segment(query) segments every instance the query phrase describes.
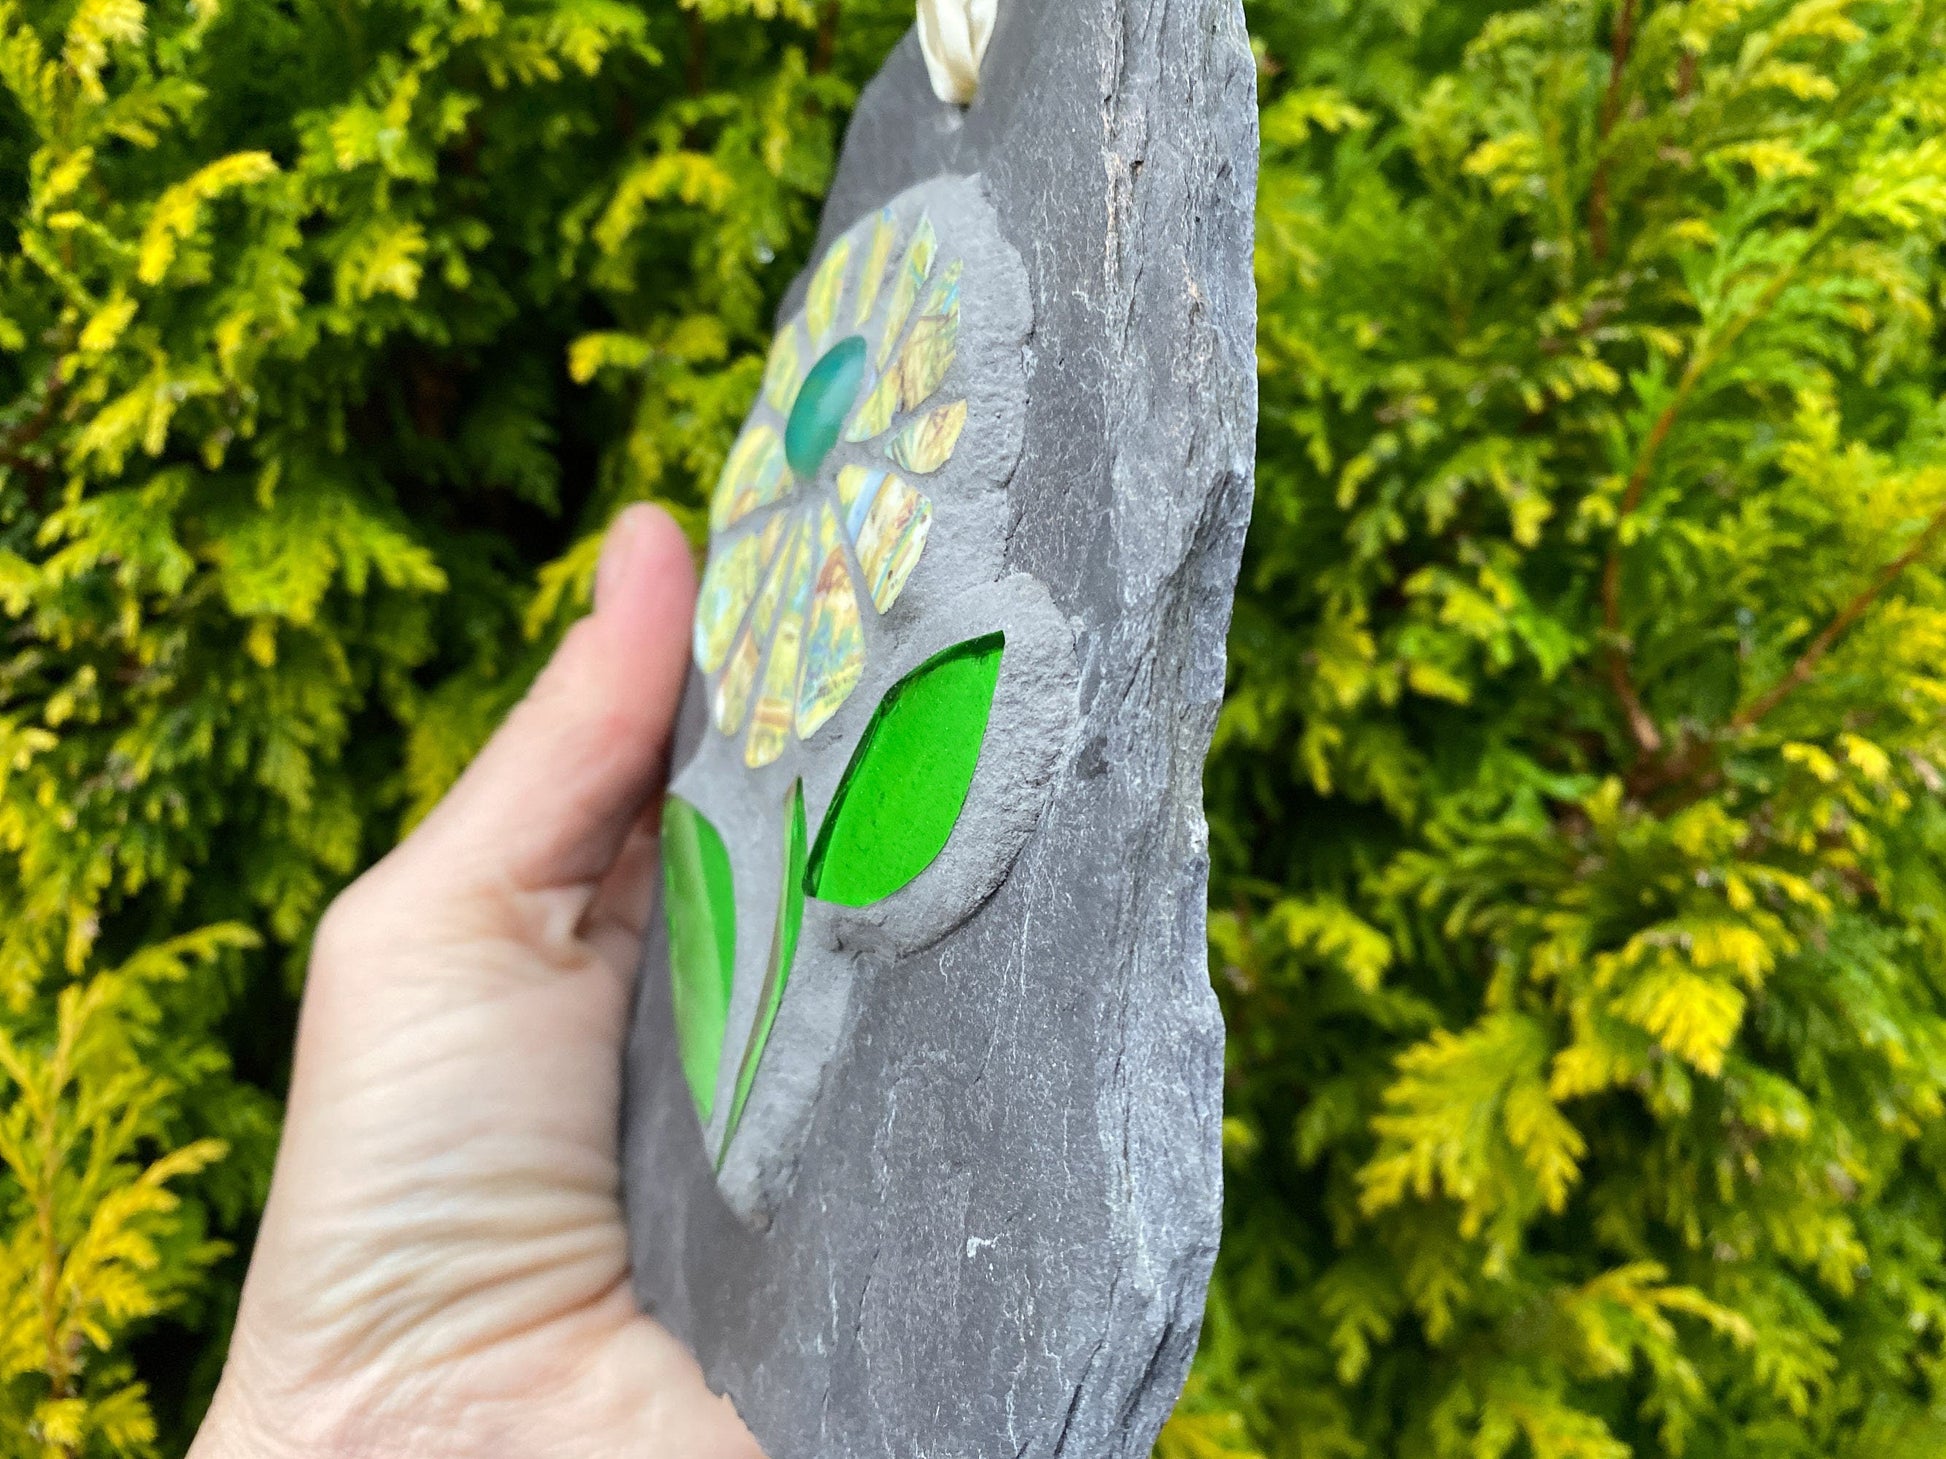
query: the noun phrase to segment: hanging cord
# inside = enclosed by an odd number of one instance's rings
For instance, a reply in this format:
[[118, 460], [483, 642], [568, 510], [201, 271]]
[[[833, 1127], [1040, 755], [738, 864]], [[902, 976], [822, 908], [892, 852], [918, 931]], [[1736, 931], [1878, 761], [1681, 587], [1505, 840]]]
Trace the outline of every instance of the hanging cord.
[[978, 91], [981, 67], [994, 25], [997, 0], [918, 0], [918, 28], [922, 49], [935, 92], [941, 101], [961, 106], [970, 105]]

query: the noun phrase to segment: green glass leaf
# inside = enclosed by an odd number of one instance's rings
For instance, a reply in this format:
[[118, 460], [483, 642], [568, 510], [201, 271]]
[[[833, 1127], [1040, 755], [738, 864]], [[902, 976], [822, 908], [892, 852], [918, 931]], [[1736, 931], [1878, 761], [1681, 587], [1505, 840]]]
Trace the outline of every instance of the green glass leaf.
[[727, 850], [718, 831], [692, 804], [670, 795], [663, 812], [663, 856], [674, 1016], [682, 1065], [701, 1119], [706, 1125], [712, 1114], [735, 965], [735, 916], [733, 876]]
[[817, 899], [853, 907], [867, 906], [902, 889], [931, 864], [945, 847], [966, 800], [985, 736], [1004, 647], [1004, 636], [997, 633], [956, 645], [929, 660], [886, 694], [863, 735], [822, 824], [805, 876], [805, 891]]
[[788, 464], [800, 482], [813, 480], [838, 440], [863, 382], [867, 351], [864, 339], [853, 335], [832, 346], [813, 367], [800, 388], [787, 423], [785, 441]]
[[725, 1155], [738, 1127], [781, 1004], [801, 934], [805, 908], [804, 877], [807, 860], [807, 827], [802, 781], [793, 784], [786, 818], [784, 871], [780, 886], [780, 899], [769, 961], [756, 1018], [740, 1066], [723, 1147]]

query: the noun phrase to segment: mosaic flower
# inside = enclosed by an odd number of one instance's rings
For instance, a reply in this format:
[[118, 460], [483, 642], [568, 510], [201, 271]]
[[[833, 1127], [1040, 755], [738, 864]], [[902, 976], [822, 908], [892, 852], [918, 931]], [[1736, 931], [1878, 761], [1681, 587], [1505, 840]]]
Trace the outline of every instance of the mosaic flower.
[[711, 679], [710, 711], [717, 732], [743, 738], [745, 764], [757, 769], [777, 761], [793, 738], [808, 740], [831, 719], [855, 689], [866, 667], [865, 613], [889, 613], [921, 559], [933, 519], [932, 501], [905, 478], [930, 476], [948, 464], [967, 422], [967, 402], [935, 400], [956, 357], [961, 323], [961, 263], [943, 262], [933, 224], [922, 216], [908, 233], [889, 209], [833, 244], [815, 270], [802, 311], [781, 330], [771, 350], [761, 396], [715, 487], [711, 503], [712, 547], [695, 621], [696, 662]]
[[[978, 178], [940, 178], [922, 184], [845, 230], [803, 275], [801, 303], [776, 334], [757, 397], [709, 501], [711, 551], [696, 612], [694, 709], [711, 722], [673, 777], [663, 823], [664, 910], [672, 1024], [703, 1147], [730, 1207], [754, 1222], [775, 1208], [779, 1161], [801, 1146], [819, 1071], [837, 1054], [838, 1026], [801, 1004], [848, 991], [855, 970], [841, 930], [866, 915], [883, 947], [920, 948], [973, 911], [1028, 834], [1014, 814], [1018, 786], [1047, 784], [1064, 734], [1054, 723], [1063, 696], [1025, 698], [1025, 685], [1057, 681], [1071, 629], [1035, 580], [1016, 572], [993, 577], [1008, 510], [1001, 457], [1019, 445], [1027, 402], [1025, 346], [1034, 318], [1024, 265], [1009, 250]], [[1000, 714], [1031, 727], [1028, 735], [988, 736]], [[965, 816], [980, 794], [1006, 814]], [[959, 452], [970, 429], [981, 433], [980, 452]], [[806, 994], [800, 962], [820, 975]], [[925, 878], [949, 854], [956, 870]]]

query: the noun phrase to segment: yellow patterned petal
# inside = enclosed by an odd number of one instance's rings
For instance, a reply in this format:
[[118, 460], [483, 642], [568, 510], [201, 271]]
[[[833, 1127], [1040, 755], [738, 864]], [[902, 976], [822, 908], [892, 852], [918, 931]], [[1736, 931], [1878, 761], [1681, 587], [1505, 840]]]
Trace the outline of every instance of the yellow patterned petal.
[[729, 548], [712, 554], [700, 591], [692, 644], [697, 662], [704, 673], [714, 673], [721, 667], [744, 615], [757, 590], [758, 574], [765, 560], [758, 534], [753, 533], [742, 538]]
[[726, 735], [733, 735], [741, 725], [747, 710], [759, 663], [759, 649], [754, 637], [747, 629], [739, 639], [726, 671], [716, 688], [712, 703], [715, 723], [719, 731]]
[[798, 326], [794, 321], [777, 334], [768, 360], [763, 389], [764, 398], [779, 414], [788, 416], [803, 378], [805, 362]]
[[899, 408], [901, 384], [899, 370], [893, 369], [884, 373], [856, 411], [852, 423], [845, 433], [846, 440], [855, 444], [870, 440], [888, 430]]
[[900, 467], [918, 474], [930, 474], [940, 469], [950, 460], [966, 423], [967, 405], [964, 400], [937, 409], [906, 426], [887, 444], [886, 453]]
[[925, 315], [958, 315], [960, 311], [961, 290], [964, 268], [963, 260], [954, 260], [929, 290], [921, 313]]
[[897, 279], [883, 326], [875, 361], [876, 368], [883, 370], [897, 348], [907, 320], [933, 267], [937, 251], [937, 238], [930, 220], [927, 216], [921, 220], [906, 254]]
[[961, 317], [959, 304], [961, 264], [956, 261], [933, 288], [900, 356], [897, 371], [900, 377], [901, 409], [911, 410], [923, 403], [940, 387], [956, 356]]
[[781, 756], [791, 734], [806, 617], [812, 594], [812, 549], [808, 530], [793, 533], [790, 561], [782, 603], [782, 615], [775, 632], [746, 746], [745, 761], [752, 769], [769, 765]]
[[793, 521], [783, 549], [774, 558], [751, 619], [751, 628], [760, 645], [768, 641], [775, 627], [776, 616], [789, 576], [789, 566], [801, 542], [808, 545], [809, 531], [804, 520]]
[[826, 724], [855, 689], [864, 668], [864, 648], [860, 612], [834, 514], [828, 505], [822, 507], [817, 546], [822, 557], [804, 653], [803, 677], [797, 700], [796, 729], [799, 739], [808, 739]]
[[833, 244], [815, 274], [808, 292], [805, 318], [814, 350], [822, 348], [837, 316], [844, 289], [846, 269], [852, 253], [852, 242], [848, 236]]
[[845, 536], [856, 549], [883, 485], [892, 474], [886, 469], [853, 465], [842, 469], [837, 485], [841, 508], [840, 520]]
[[854, 315], [854, 327], [861, 330], [867, 325], [879, 298], [892, 249], [897, 237], [896, 221], [890, 209], [881, 211], [874, 229], [871, 245], [862, 274], [859, 295]]
[[854, 514], [869, 508], [871, 492], [876, 491], [879, 480], [885, 473], [881, 470], [850, 464], [840, 470], [837, 481], [837, 489], [848, 536], [855, 541], [857, 535], [853, 526]]
[[958, 316], [922, 316], [915, 324], [897, 365], [901, 408], [908, 410], [916, 408], [930, 397], [943, 381], [956, 355], [958, 331]]
[[884, 614], [896, 602], [922, 555], [933, 514], [930, 501], [897, 476], [880, 469], [868, 472], [856, 467], [861, 479], [853, 483], [852, 495], [845, 500], [843, 479], [839, 489], [846, 508], [845, 527], [876, 610]]
[[[782, 550], [771, 557], [761, 592], [715, 693], [714, 704], [716, 725], [724, 734], [734, 734], [741, 726], [748, 711], [764, 649], [773, 629], [794, 546], [802, 539], [808, 541], [808, 531], [801, 522], [794, 524]], [[763, 536], [774, 543], [776, 523], [771, 523]]]
[[776, 550], [787, 526], [794, 525], [796, 521], [788, 514], [776, 514], [764, 525], [761, 536], [762, 548], [761, 557], [766, 566], [774, 559]]
[[782, 496], [788, 484], [783, 444], [776, 430], [767, 423], [760, 423], [746, 431], [732, 451], [712, 497], [711, 528], [719, 532]]

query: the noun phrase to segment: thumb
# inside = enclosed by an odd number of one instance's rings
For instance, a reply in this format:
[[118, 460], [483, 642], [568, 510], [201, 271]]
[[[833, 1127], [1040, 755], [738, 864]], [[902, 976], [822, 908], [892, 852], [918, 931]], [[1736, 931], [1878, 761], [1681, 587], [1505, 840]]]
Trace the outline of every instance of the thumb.
[[412, 836], [413, 852], [436, 858], [445, 885], [458, 891], [524, 892], [593, 885], [609, 869], [665, 775], [669, 743], [688, 664], [688, 637], [696, 591], [696, 573], [688, 543], [672, 518], [661, 508], [640, 503], [621, 512], [609, 531], [597, 573], [595, 611], [572, 628], [534, 685], [445, 799]]

